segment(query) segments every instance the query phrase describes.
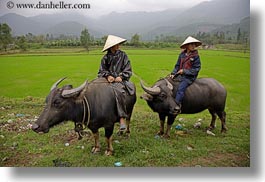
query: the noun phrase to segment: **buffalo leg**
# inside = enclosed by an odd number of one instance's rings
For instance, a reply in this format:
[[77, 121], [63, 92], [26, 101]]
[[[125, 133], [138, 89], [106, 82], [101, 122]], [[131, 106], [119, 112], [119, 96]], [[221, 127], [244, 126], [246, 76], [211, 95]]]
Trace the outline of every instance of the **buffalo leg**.
[[167, 126], [166, 133], [164, 135], [165, 138], [169, 138], [170, 136], [170, 131], [173, 123], [175, 119], [175, 116], [169, 115], [167, 121]]
[[216, 114], [216, 113], [213, 109], [209, 109], [210, 115], [211, 113], [212, 119], [210, 125], [208, 128], [208, 130], [213, 130], [215, 127], [216, 117], [217, 119]]
[[227, 131], [226, 122], [226, 112], [224, 111], [220, 111], [222, 112], [217, 112], [217, 114], [221, 121], [222, 127], [221, 126], [221, 131], [222, 133]]
[[128, 114], [128, 118], [126, 120], [126, 127], [127, 125], [126, 132], [126, 133], [129, 137], [130, 133], [130, 124], [131, 114]]
[[114, 150], [113, 151], [112, 141], [112, 137], [114, 126], [110, 128], [105, 128], [105, 134], [107, 146], [107, 148], [105, 152], [105, 155], [109, 156], [112, 155]]
[[162, 114], [159, 114], [160, 122], [160, 129], [157, 134], [159, 135], [163, 135], [164, 133], [164, 125], [166, 116]]
[[98, 131], [94, 133], [95, 132], [93, 132], [95, 144], [95, 146], [93, 147], [91, 152], [94, 154], [100, 152], [100, 148], [99, 137], [99, 132]]

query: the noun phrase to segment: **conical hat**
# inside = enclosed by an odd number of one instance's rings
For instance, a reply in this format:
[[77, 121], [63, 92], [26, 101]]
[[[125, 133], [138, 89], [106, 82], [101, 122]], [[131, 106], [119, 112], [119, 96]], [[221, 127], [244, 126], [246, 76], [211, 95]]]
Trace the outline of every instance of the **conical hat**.
[[103, 52], [112, 47], [118, 44], [124, 43], [124, 42], [128, 40], [121, 38], [117, 36], [112, 35], [108, 35], [108, 36], [103, 49], [102, 52]]
[[200, 46], [202, 43], [198, 40], [190, 36], [188, 37], [187, 37], [185, 41], [181, 44], [180, 48], [182, 48], [186, 45], [190, 43], [195, 43], [196, 47]]

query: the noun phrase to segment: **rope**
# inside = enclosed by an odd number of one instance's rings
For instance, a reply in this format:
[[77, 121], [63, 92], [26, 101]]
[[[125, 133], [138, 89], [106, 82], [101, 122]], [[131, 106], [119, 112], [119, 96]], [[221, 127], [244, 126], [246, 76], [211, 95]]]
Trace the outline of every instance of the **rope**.
[[[84, 95], [84, 100], [82, 101], [83, 107], [83, 111], [84, 115], [83, 113], [82, 126], [82, 131], [78, 131], [79, 137], [83, 138], [84, 137], [82, 133], [83, 130], [87, 128], [88, 128], [88, 127], [90, 120], [90, 108], [86, 97]], [[84, 106], [87, 106], [87, 123], [85, 126], [86, 111], [86, 107]]]
[[[84, 99], [87, 106], [87, 112], [88, 110], [87, 116], [88, 114], [87, 118], [88, 116], [87, 121], [87, 127], [88, 127], [90, 120], [90, 108], [86, 97], [84, 95]], [[84, 108], [85, 108], [85, 107], [84, 106]], [[85, 114], [84, 113], [84, 115], [85, 115]]]

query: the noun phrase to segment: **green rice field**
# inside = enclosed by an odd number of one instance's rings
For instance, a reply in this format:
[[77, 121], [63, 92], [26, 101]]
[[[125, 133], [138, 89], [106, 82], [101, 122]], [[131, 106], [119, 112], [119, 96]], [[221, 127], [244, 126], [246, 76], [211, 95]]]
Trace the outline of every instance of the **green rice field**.
[[[227, 90], [228, 94], [226, 108], [228, 133], [221, 134], [220, 119], [216, 123], [215, 136], [207, 135], [205, 128], [210, 124], [211, 116], [207, 111], [191, 115], [182, 114], [177, 117], [170, 133], [170, 139], [159, 138], [155, 137], [160, 125], [158, 115], [149, 108], [145, 101], [140, 99], [140, 95], [144, 93], [140, 86], [140, 79], [144, 80], [146, 84], [150, 86], [157, 80], [169, 74], [172, 70], [178, 57], [179, 50], [156, 50], [130, 49], [124, 50], [130, 58], [133, 71], [131, 81], [135, 83], [137, 90], [137, 100], [131, 122], [131, 135], [129, 139], [117, 135], [118, 125], [116, 125], [113, 137], [114, 156], [108, 157], [104, 155], [105, 143], [104, 130], [100, 128], [100, 141], [102, 149], [101, 153], [95, 155], [90, 152], [93, 145], [93, 136], [87, 130], [87, 136], [81, 140], [77, 140], [77, 135], [74, 131], [74, 124], [70, 121], [53, 127], [48, 134], [39, 135], [29, 129], [28, 125], [33, 122], [42, 110], [45, 98], [48, 94], [52, 84], [60, 78], [67, 76], [67, 79], [60, 85], [71, 84], [76, 87], [83, 83], [86, 79], [91, 80], [96, 78], [103, 53], [98, 50], [93, 50], [88, 53], [76, 50], [39, 50], [35, 52], [0, 55], [0, 162], [0, 166], [26, 166], [37, 167], [44, 166], [51, 167], [56, 166], [87, 167], [114, 167], [114, 162], [121, 162], [123, 167], [250, 167], [250, 53], [215, 50], [199, 50], [202, 66], [199, 77], [210, 77], [214, 78], [223, 84]], [[176, 124], [182, 124], [188, 132], [183, 135], [178, 135], [175, 129]], [[193, 126], [198, 119], [202, 119], [202, 127], [196, 130]], [[188, 147], [192, 145], [192, 150]]]

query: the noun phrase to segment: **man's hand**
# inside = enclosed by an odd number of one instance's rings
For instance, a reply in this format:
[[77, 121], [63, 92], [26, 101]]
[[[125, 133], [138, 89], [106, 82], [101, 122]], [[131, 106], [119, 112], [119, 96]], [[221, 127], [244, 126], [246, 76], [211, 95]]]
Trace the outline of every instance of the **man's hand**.
[[176, 73], [181, 75], [185, 72], [183, 71], [185, 70], [181, 69]]
[[108, 82], [110, 82], [111, 83], [115, 81], [115, 78], [112, 76], [108, 76], [107, 78]]
[[116, 77], [115, 80], [115, 82], [122, 82], [122, 78], [120, 77]]

